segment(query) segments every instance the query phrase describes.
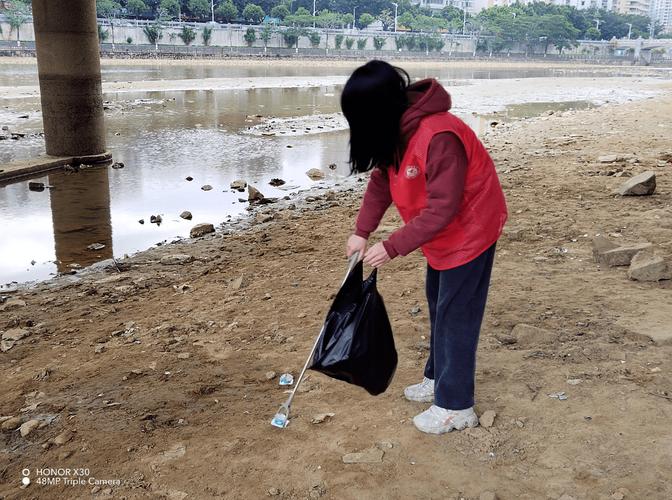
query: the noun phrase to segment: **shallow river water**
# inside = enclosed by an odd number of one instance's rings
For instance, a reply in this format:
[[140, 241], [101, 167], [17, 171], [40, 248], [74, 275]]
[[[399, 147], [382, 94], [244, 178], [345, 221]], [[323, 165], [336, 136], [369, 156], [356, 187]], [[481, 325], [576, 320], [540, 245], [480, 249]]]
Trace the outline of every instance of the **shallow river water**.
[[[350, 70], [342, 68], [195, 66], [103, 66], [103, 82], [157, 82], [157, 89], [146, 91], [105, 92], [108, 147], [117, 162], [124, 162], [124, 169], [98, 168], [74, 174], [55, 173], [34, 179], [52, 187], [42, 192], [29, 192], [26, 180], [0, 187], [0, 284], [40, 279], [112, 256], [122, 256], [189, 233], [191, 226], [204, 221], [216, 224], [245, 212], [247, 204], [238, 200], [243, 194], [229, 190], [230, 181], [243, 178], [260, 189], [266, 196], [281, 197], [315, 185], [304, 173], [311, 168], [323, 169], [328, 183], [347, 175], [347, 130], [337, 130], [320, 134], [261, 136], [245, 132], [268, 117], [288, 117], [338, 113], [341, 84], [310, 86], [295, 85], [290, 88], [261, 88], [265, 77], [339, 76], [344, 80]], [[623, 89], [621, 71], [531, 69], [521, 70], [445, 68], [416, 68], [410, 72], [414, 78], [438, 76], [453, 92], [455, 111], [480, 133], [487, 129], [496, 111], [498, 121], [539, 115], [549, 110], [574, 109], [652, 95], [656, 91], [636, 85], [636, 79], [649, 86], [651, 78], [632, 76], [633, 88]], [[27, 135], [23, 139], [0, 141], [0, 167], [4, 163], [44, 152], [38, 97], [7, 99], [0, 94], [0, 124]], [[166, 91], [160, 89], [162, 81], [249, 77], [250, 88]], [[34, 65], [0, 65], [0, 87], [35, 86], [38, 81]], [[288, 183], [280, 189], [267, 185], [271, 178], [281, 178]], [[150, 215], [162, 215], [162, 225], [149, 223]], [[186, 209], [194, 215], [191, 222], [178, 217]], [[106, 246], [95, 252], [86, 248], [95, 242]], [[208, 192], [200, 188], [207, 184], [214, 188]]]

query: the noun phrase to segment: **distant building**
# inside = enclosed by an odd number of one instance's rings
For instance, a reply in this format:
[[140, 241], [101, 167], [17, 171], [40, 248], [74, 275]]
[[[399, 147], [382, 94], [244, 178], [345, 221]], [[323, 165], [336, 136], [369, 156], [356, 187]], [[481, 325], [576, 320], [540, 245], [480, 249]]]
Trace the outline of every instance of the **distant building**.
[[629, 15], [627, 14], [636, 15], [649, 16], [651, 8], [651, 0], [616, 0], [616, 6], [615, 10], [619, 13]]
[[659, 22], [663, 27], [664, 32], [668, 33], [672, 33], [672, 0], [651, 0], [650, 16], [652, 20]]

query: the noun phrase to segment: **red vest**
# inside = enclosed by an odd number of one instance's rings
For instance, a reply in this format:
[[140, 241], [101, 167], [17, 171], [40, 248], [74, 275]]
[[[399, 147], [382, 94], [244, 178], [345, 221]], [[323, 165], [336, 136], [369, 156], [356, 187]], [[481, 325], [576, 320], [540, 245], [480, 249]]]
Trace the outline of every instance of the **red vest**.
[[390, 189], [394, 203], [405, 223], [418, 216], [427, 204], [426, 179], [425, 169], [430, 141], [437, 133], [452, 132], [462, 141], [466, 152], [468, 167], [462, 201], [457, 215], [435, 238], [421, 247], [430, 266], [437, 270], [445, 270], [460, 266], [476, 258], [498, 240], [507, 218], [506, 203], [493, 162], [485, 148], [471, 128], [450, 112], [432, 114], [423, 119], [409, 142], [398, 172], [393, 168], [388, 169]]

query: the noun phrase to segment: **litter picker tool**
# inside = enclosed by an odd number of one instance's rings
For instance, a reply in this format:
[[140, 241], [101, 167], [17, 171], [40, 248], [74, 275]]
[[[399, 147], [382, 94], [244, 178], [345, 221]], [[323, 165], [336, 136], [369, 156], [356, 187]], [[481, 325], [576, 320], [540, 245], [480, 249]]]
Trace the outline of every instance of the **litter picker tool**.
[[[294, 387], [285, 403], [283, 403], [271, 421], [271, 425], [280, 428], [284, 428], [288, 425], [291, 404], [295, 395], [312, 360], [320, 339], [324, 331], [326, 324], [325, 322], [316, 338], [313, 346], [300, 374], [296, 381]], [[356, 251], [349, 259], [347, 272], [341, 284], [342, 287], [343, 285], [352, 271], [360, 260], [360, 253]]]

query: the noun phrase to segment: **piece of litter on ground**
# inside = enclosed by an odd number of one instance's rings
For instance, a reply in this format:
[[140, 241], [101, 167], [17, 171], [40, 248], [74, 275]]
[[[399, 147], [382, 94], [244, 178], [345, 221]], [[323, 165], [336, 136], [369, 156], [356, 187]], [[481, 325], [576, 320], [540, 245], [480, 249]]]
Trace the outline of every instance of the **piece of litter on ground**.
[[561, 400], [567, 400], [568, 398], [565, 392], [558, 392], [554, 393], [548, 394], [548, 397], [551, 398]]
[[294, 380], [294, 376], [288, 373], [285, 373], [280, 376], [279, 383], [279, 385], [284, 386], [288, 386], [293, 384]]

